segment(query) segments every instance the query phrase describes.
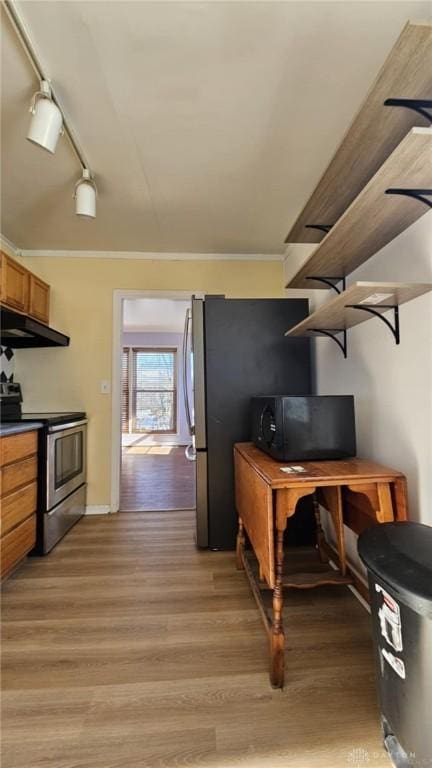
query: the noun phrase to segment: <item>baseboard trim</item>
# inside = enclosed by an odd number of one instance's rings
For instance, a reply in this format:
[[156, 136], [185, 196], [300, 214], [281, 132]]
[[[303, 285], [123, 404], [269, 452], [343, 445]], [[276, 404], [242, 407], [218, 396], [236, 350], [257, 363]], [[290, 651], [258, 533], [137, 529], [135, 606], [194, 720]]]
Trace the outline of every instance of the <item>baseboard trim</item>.
[[111, 509], [109, 505], [88, 505], [85, 509], [85, 515], [103, 515], [111, 513]]

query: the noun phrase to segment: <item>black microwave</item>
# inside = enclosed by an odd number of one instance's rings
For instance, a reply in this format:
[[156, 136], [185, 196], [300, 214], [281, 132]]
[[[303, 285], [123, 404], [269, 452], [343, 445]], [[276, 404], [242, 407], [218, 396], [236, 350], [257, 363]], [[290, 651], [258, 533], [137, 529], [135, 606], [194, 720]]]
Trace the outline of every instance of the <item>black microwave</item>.
[[356, 456], [356, 448], [354, 398], [351, 394], [335, 396], [262, 396], [252, 398], [252, 439], [255, 445], [278, 461], [299, 461], [333, 459], [341, 459]]

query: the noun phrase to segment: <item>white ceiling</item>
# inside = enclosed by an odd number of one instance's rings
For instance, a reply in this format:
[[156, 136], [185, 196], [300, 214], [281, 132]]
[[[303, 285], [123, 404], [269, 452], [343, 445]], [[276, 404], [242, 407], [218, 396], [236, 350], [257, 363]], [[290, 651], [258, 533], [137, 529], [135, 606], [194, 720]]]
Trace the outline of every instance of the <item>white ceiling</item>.
[[406, 21], [427, 19], [430, 7], [429, 2], [105, 2], [53, 1], [16, 3], [98, 181], [99, 193], [97, 221], [82, 221], [73, 214], [72, 190], [81, 168], [64, 137], [54, 157], [25, 141], [30, 98], [37, 85], [33, 72], [7, 20], [3, 19], [2, 146], [2, 232], [20, 248], [29, 249], [236, 253], [282, 253], [284, 237], [314, 187]]
[[180, 300], [160, 299], [128, 299], [123, 301], [123, 330], [127, 332], [136, 332], [140, 331], [153, 332], [174, 332], [179, 333], [183, 332], [185, 321], [186, 310], [190, 306], [190, 302]]

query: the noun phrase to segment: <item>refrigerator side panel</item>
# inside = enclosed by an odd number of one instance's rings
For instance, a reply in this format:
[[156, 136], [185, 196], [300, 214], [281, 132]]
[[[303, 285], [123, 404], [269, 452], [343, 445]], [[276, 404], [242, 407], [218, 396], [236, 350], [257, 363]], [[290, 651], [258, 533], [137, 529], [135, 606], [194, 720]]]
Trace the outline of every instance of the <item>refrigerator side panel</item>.
[[206, 429], [205, 381], [204, 316], [204, 302], [200, 299], [193, 299], [192, 304], [192, 337], [193, 371], [194, 411], [194, 424], [195, 446], [197, 451], [205, 449], [207, 444]]
[[199, 548], [207, 548], [209, 543], [208, 538], [208, 488], [207, 465], [207, 451], [200, 451], [196, 453], [196, 543]]
[[251, 398], [256, 395], [305, 395], [311, 392], [310, 343], [308, 339], [283, 336], [284, 332], [308, 315], [308, 301], [300, 299], [228, 299], [224, 301], [205, 299], [205, 329], [208, 481], [209, 547], [216, 549], [232, 549], [235, 545], [237, 522], [234, 497], [233, 444], [251, 439]]

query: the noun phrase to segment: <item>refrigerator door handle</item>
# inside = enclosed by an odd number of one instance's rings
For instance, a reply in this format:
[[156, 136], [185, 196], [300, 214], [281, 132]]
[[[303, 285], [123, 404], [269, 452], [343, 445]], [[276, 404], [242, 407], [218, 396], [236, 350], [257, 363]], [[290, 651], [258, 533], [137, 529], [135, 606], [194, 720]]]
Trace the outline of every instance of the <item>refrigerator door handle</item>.
[[185, 456], [188, 461], [196, 461], [196, 451], [193, 442], [192, 443], [185, 447]]
[[191, 319], [191, 311], [189, 307], [186, 312], [185, 321], [183, 340], [183, 384], [184, 404], [187, 422], [190, 435], [192, 436], [194, 432], [191, 417], [191, 413], [188, 394], [188, 378], [187, 374], [188, 358], [188, 345], [189, 327]]
[[206, 450], [206, 416], [205, 351], [204, 306], [205, 302], [200, 299], [193, 299], [191, 313], [192, 335], [193, 369], [193, 386], [194, 420], [193, 431], [195, 446], [197, 450]]

